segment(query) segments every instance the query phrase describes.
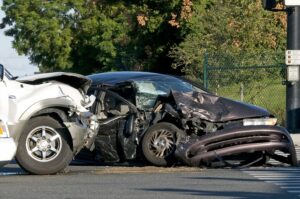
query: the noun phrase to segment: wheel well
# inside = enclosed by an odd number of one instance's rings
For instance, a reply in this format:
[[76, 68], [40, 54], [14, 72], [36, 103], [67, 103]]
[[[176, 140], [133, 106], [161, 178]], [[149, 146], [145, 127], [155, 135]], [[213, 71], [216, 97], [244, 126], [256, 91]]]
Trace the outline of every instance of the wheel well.
[[31, 118], [44, 115], [48, 115], [51, 116], [58, 121], [63, 125], [63, 121], [64, 122], [68, 121], [67, 113], [68, 109], [64, 108], [59, 108], [53, 107], [55, 108], [49, 108], [43, 109], [35, 113]]
[[178, 119], [171, 117], [167, 117], [169, 118], [163, 118], [163, 119], [158, 121], [156, 124], [161, 123], [169, 123], [175, 125], [178, 129], [183, 130], [184, 130], [182, 126], [177, 120]]
[[162, 123], [167, 123], [172, 124], [180, 130], [183, 131], [185, 131], [175, 119], [171, 120], [161, 119], [163, 120], [160, 120], [156, 123], [149, 125], [147, 129], [144, 130], [139, 139], [142, 140], [143, 140], [146, 133], [151, 126]]

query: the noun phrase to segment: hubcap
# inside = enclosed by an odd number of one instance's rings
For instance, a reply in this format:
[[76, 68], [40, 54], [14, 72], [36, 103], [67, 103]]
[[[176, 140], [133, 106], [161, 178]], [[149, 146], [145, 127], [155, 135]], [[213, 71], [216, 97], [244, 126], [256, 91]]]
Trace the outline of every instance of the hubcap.
[[46, 126], [41, 126], [32, 130], [29, 134], [26, 139], [26, 149], [29, 156], [36, 160], [40, 162], [47, 162], [51, 161], [56, 158], [59, 154], [61, 150], [62, 146], [62, 139], [59, 133], [54, 129], [50, 127]]
[[150, 150], [156, 157], [163, 158], [171, 154], [175, 148], [175, 138], [174, 133], [170, 132], [166, 130], [159, 130], [154, 132], [149, 144]]

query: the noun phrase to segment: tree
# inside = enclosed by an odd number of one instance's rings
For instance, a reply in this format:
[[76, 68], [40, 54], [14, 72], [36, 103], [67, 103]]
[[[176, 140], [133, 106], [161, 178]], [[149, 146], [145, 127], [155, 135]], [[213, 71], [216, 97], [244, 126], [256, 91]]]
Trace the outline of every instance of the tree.
[[155, 70], [155, 66], [160, 67], [165, 64], [165, 70], [169, 70], [171, 61], [166, 55], [172, 45], [179, 43], [181, 39], [175, 18], [178, 16], [174, 13], [186, 13], [186, 0], [172, 0], [168, 1], [152, 0], [119, 1], [115, 0], [63, 0], [59, 1], [45, 0], [4, 0], [2, 8], [6, 15], [1, 25], [2, 28], [8, 27], [7, 35], [14, 37], [13, 46], [21, 54], [29, 55], [31, 61], [39, 66], [42, 71], [61, 70], [80, 72], [85, 74], [98, 71], [135, 69], [133, 70]]
[[[219, 52], [226, 53], [233, 57], [242, 52], [259, 53], [263, 51], [268, 53], [284, 49], [285, 43], [285, 19], [284, 14], [266, 12], [262, 10], [260, 0], [251, 1], [243, 0], [222, 1], [218, 0], [167, 0], [63, 0], [58, 1], [48, 0], [3, 0], [2, 10], [7, 14], [0, 27], [9, 27], [5, 34], [14, 37], [13, 45], [20, 54], [28, 55], [33, 63], [37, 64], [42, 71], [62, 70], [79, 72], [85, 74], [102, 71], [113, 70], [147, 70], [163, 72], [172, 72], [171, 67], [184, 72], [188, 75], [193, 75], [196, 66], [198, 71], [202, 71], [204, 52]], [[258, 63], [256, 59], [248, 59], [247, 61], [253, 64]]]
[[[183, 41], [174, 47], [169, 54], [175, 60], [172, 67], [181, 68], [189, 75], [193, 75], [195, 70], [202, 71], [205, 53], [219, 55], [209, 60], [211, 65], [220, 66], [228, 66], [229, 63], [232, 66], [261, 65], [281, 63], [283, 59], [277, 59], [277, 51], [284, 51], [286, 39], [285, 31], [286, 27], [286, 22], [285, 13], [274, 13], [263, 11], [260, 0], [251, 1], [245, 0], [237, 0], [227, 1], [213, 0], [209, 2], [194, 1], [192, 17], [186, 22], [188, 27]], [[248, 54], [248, 56], [240, 57], [241, 53], [243, 55]], [[265, 60], [266, 54], [269, 58]], [[275, 57], [273, 61], [270, 57]]]

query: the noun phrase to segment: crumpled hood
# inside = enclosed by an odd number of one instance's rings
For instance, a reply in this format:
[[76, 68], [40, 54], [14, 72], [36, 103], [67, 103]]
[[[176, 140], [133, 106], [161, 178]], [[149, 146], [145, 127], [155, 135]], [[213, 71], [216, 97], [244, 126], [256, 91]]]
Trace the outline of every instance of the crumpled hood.
[[22, 83], [30, 84], [34, 84], [34, 85], [43, 83], [44, 82], [53, 81], [57, 81], [71, 86], [77, 89], [81, 89], [86, 93], [91, 84], [91, 80], [88, 78], [82, 75], [74, 73], [58, 72], [54, 72], [52, 73], [46, 73], [29, 76], [21, 77], [16, 79], [16, 81], [18, 81]]
[[213, 122], [223, 122], [242, 119], [246, 118], [265, 117], [271, 116], [271, 114], [266, 110], [262, 108], [252, 105], [240, 102], [217, 96], [207, 93], [195, 92], [189, 93], [175, 92], [171, 92], [178, 109], [179, 109], [185, 118], [193, 118], [198, 117], [201, 119], [207, 120]]

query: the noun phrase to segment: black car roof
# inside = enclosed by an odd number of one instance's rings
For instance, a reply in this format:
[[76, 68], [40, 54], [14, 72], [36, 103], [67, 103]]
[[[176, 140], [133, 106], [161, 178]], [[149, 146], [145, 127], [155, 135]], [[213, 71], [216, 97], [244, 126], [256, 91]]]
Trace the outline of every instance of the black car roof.
[[158, 78], [161, 79], [175, 79], [175, 77], [168, 75], [156, 73], [148, 72], [125, 71], [124, 71], [120, 72], [109, 72], [94, 74], [88, 76], [92, 81], [92, 85], [105, 84], [113, 85], [117, 83], [134, 80], [141, 79], [157, 80]]

